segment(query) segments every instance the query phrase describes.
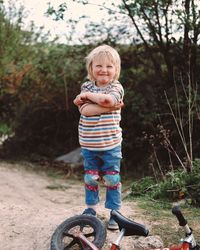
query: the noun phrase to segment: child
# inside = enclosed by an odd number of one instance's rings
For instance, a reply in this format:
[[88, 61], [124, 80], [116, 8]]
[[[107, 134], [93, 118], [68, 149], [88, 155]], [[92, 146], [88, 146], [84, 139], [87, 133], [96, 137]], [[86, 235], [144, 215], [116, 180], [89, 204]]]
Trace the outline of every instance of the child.
[[[111, 210], [119, 210], [121, 206], [121, 195], [120, 170], [120, 163], [122, 156], [121, 150], [122, 134], [120, 126], [121, 114], [121, 108], [123, 105], [123, 101], [124, 91], [122, 86], [118, 81], [121, 68], [121, 61], [118, 52], [113, 48], [107, 45], [101, 45], [92, 50], [86, 58], [86, 65], [89, 80], [82, 84], [81, 93], [74, 99], [74, 104], [78, 106], [81, 115], [79, 123], [79, 140], [81, 147], [81, 151], [84, 158], [84, 169], [85, 173], [84, 177], [85, 185], [85, 199], [87, 207], [83, 213], [84, 214], [89, 214], [96, 215], [96, 206], [99, 201], [98, 181], [102, 178], [107, 188], [106, 195], [105, 207]], [[118, 229], [118, 225], [111, 217], [108, 223], [108, 228], [113, 230]]]

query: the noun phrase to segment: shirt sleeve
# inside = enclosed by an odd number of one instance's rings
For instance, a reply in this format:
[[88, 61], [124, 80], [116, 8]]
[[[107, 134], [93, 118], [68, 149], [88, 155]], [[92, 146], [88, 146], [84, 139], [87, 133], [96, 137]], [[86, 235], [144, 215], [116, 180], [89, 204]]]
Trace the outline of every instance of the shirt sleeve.
[[[81, 87], [81, 93], [88, 92], [92, 92], [92, 87], [93, 87], [91, 83], [90, 82], [86, 82], [82, 84]], [[87, 103], [92, 103], [93, 105], [93, 102], [89, 100], [87, 100], [86, 103], [89, 104]]]
[[91, 87], [92, 87], [90, 82], [86, 82], [82, 84], [81, 87], [81, 92], [86, 92], [91, 91]]
[[116, 102], [117, 103], [119, 103], [123, 101], [124, 94], [124, 90], [122, 85], [119, 83], [114, 83], [113, 85], [112, 83], [112, 88], [110, 88], [109, 93], [111, 95], [112, 95]]

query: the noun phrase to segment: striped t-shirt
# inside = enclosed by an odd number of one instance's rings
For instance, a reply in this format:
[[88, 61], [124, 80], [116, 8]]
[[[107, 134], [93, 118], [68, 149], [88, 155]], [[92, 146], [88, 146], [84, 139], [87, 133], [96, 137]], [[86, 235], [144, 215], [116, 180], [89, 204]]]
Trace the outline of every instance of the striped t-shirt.
[[[121, 114], [121, 110], [113, 111], [99, 115], [91, 116], [87, 116], [81, 115], [79, 123], [79, 142], [82, 148], [85, 148], [90, 150], [97, 151], [109, 150], [121, 144], [122, 140], [122, 131], [120, 126]], [[99, 93], [108, 94], [112, 95], [117, 104], [123, 100], [124, 92], [122, 85], [117, 81], [111, 83], [104, 87], [97, 87], [94, 82], [89, 81], [82, 84], [81, 92], [87, 92], [87, 91], [95, 93]]]

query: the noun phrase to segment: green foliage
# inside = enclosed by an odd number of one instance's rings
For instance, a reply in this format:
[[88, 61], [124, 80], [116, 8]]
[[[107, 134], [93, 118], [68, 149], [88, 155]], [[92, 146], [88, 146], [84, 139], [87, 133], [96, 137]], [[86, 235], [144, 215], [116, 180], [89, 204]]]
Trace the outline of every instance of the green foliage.
[[[41, 34], [42, 28], [37, 31], [33, 23], [29, 31], [24, 31], [22, 27], [25, 15], [23, 6], [16, 8], [15, 4], [10, 2], [6, 9], [2, 3], [0, 10], [0, 116], [2, 120], [11, 121], [15, 119], [15, 115], [18, 113], [21, 106], [29, 102], [32, 96], [35, 88], [32, 88], [32, 82], [38, 82], [38, 74], [34, 74], [37, 63], [37, 59], [41, 49], [41, 43], [47, 40], [47, 36]], [[30, 80], [30, 76], [34, 77], [33, 81]]]
[[49, 7], [48, 5], [47, 15], [51, 15], [54, 16], [54, 20], [57, 21], [61, 19], [62, 21], [64, 18], [64, 13], [67, 9], [67, 7], [66, 3], [63, 3], [59, 5], [58, 10], [55, 10], [50, 4], [50, 2], [48, 3]]
[[0, 136], [5, 135], [10, 135], [12, 132], [12, 128], [6, 124], [4, 123], [0, 123]]
[[73, 129], [77, 126], [78, 114], [77, 110], [66, 110], [63, 95], [61, 92], [59, 92], [50, 99], [46, 102], [45, 100], [35, 98], [19, 113], [16, 120], [15, 131], [14, 136], [5, 142], [1, 153], [2, 158], [16, 159], [23, 158], [27, 160], [38, 161], [43, 158], [53, 159], [63, 153], [69, 151], [73, 149], [75, 145], [78, 145], [78, 141], [77, 129]]
[[133, 182], [131, 196], [135, 197], [136, 196], [142, 196], [144, 195], [156, 200], [164, 200], [173, 201], [181, 199], [186, 199], [188, 203], [200, 207], [200, 160], [195, 158], [193, 171], [188, 173], [182, 170], [177, 170], [171, 171], [167, 173], [165, 179], [155, 184], [155, 180], [151, 177], [146, 177], [138, 181]]
[[154, 181], [153, 177], [148, 176], [143, 178], [138, 181], [133, 182], [131, 188], [131, 195], [135, 197], [135, 196], [139, 196], [147, 194], [145, 193], [153, 189], [157, 184], [155, 184], [155, 179]]

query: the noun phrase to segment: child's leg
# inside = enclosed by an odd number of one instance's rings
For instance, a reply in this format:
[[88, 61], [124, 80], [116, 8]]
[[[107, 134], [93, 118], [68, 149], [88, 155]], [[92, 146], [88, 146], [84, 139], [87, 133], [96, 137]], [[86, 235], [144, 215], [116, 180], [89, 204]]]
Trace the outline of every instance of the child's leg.
[[84, 180], [85, 184], [85, 201], [88, 207], [95, 207], [95, 205], [99, 203], [99, 190], [98, 181], [99, 177], [98, 172], [97, 170], [92, 170], [92, 169], [90, 170], [85, 170]]
[[99, 192], [98, 181], [99, 177], [98, 166], [98, 162], [95, 156], [95, 153], [92, 151], [86, 149], [82, 149], [82, 154], [84, 158], [84, 169], [85, 173], [84, 177], [85, 187], [85, 202], [87, 206], [88, 207], [93, 208], [95, 211], [96, 207], [96, 203], [97, 205], [99, 202]]
[[119, 146], [111, 150], [105, 151], [104, 155], [103, 153], [103, 158], [104, 164], [102, 168], [103, 174], [103, 178], [107, 187], [106, 196], [105, 207], [112, 210], [112, 209], [119, 210], [121, 206], [121, 192], [120, 171], [120, 164], [122, 156], [121, 151], [121, 146]]
[[107, 171], [103, 177], [107, 187], [106, 194], [106, 196], [105, 207], [112, 210], [119, 210], [121, 206], [121, 188], [120, 177], [119, 173], [115, 171], [111, 172]]

